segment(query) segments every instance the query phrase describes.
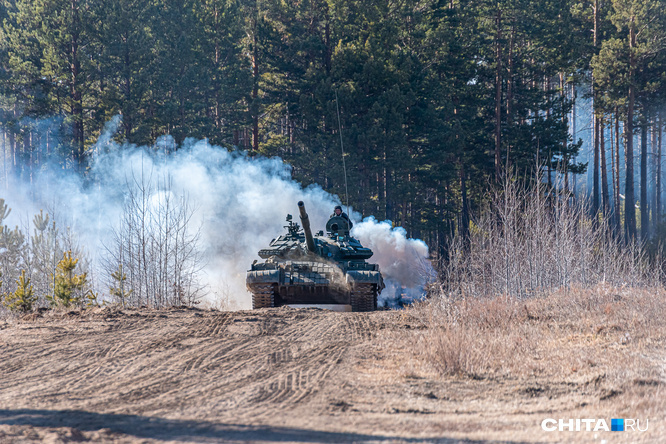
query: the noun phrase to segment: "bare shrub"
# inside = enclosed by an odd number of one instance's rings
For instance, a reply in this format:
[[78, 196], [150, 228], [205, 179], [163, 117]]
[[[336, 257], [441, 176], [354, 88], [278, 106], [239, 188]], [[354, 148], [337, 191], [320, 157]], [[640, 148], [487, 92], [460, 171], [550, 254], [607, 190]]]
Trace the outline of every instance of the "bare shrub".
[[428, 301], [410, 310], [411, 314], [420, 318], [425, 328], [417, 334], [415, 350], [422, 363], [439, 374], [484, 377], [506, 376], [523, 378], [598, 379], [607, 387], [644, 380], [660, 380], [660, 358], [656, 348], [666, 340], [666, 294], [662, 285], [661, 265], [659, 259], [648, 260], [638, 244], [625, 245], [615, 236], [609, 223], [601, 217], [593, 221], [585, 203], [568, 195], [547, 193], [541, 181], [532, 188], [508, 179], [472, 226], [468, 239], [454, 238], [449, 259], [443, 268], [443, 279]]
[[440, 332], [427, 339], [429, 342], [426, 347], [426, 354], [428, 359], [438, 373], [444, 374], [465, 375], [474, 375], [480, 371], [481, 357], [476, 349], [472, 346], [474, 342], [470, 330], [459, 328], [452, 326], [446, 327], [442, 325]]
[[541, 182], [531, 188], [507, 178], [503, 188], [495, 192], [490, 203], [481, 213], [470, 230], [469, 239], [454, 237], [449, 252], [449, 260], [443, 267], [442, 289], [448, 297], [482, 297], [502, 295], [508, 298], [522, 298], [574, 287], [591, 288], [600, 283], [608, 283], [614, 286], [649, 287], [659, 284], [661, 267], [648, 260], [639, 245], [633, 244], [626, 246], [614, 235], [609, 221], [600, 217], [594, 220], [590, 217], [586, 202], [569, 196], [549, 193]]
[[201, 252], [199, 246], [200, 230], [192, 227], [193, 208], [187, 196], [174, 194], [170, 177], [153, 179], [152, 174], [146, 174], [142, 171], [139, 177], [132, 175], [126, 182], [125, 203], [120, 221], [113, 231], [112, 241], [106, 247], [105, 269], [111, 294], [118, 302], [135, 306], [147, 305], [153, 307], [196, 304], [203, 295], [204, 289], [199, 280], [202, 265]]

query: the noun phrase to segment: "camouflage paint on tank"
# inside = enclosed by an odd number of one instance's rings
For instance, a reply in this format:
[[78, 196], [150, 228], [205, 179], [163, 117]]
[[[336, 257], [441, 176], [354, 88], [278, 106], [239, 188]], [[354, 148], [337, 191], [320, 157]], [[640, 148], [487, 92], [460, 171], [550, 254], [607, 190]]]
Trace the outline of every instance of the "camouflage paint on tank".
[[[273, 306], [293, 304], [351, 304], [353, 309], [366, 311], [376, 308], [376, 297], [385, 286], [378, 265], [366, 262], [374, 253], [350, 235], [349, 225], [346, 219], [338, 216], [331, 217], [326, 225], [326, 234], [322, 230], [313, 236], [308, 216], [303, 203], [298, 202], [303, 230], [292, 219], [291, 215], [287, 215], [286, 233], [271, 241], [269, 246], [259, 251], [259, 255], [265, 262], [255, 261], [247, 273], [246, 282], [249, 290], [256, 294], [256, 288], [261, 288], [265, 293], [268, 284], [272, 287], [271, 302]], [[372, 301], [357, 301], [371, 296]]]

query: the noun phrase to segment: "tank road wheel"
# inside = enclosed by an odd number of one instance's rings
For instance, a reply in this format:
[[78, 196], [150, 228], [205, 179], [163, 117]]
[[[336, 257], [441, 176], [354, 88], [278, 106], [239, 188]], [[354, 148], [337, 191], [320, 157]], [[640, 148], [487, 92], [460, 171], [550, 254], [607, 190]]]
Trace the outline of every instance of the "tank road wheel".
[[377, 293], [373, 284], [357, 284], [352, 288], [351, 295], [351, 304], [353, 312], [360, 312], [375, 311], [377, 306]]
[[252, 298], [252, 309], [267, 308], [274, 307], [274, 288], [272, 284], [255, 284], [251, 286]]

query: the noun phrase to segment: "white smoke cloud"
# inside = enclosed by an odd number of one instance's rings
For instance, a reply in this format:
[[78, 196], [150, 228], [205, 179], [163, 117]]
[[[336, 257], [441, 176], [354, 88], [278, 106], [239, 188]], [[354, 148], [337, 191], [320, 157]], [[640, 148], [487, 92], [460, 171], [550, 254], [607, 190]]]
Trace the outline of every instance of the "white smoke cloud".
[[[33, 214], [41, 208], [57, 208], [56, 218], [73, 228], [79, 234], [81, 242], [89, 251], [93, 263], [99, 265], [105, 250], [104, 245], [109, 245], [113, 226], [120, 220], [123, 204], [123, 191], [133, 178], [150, 177], [153, 181], [170, 179], [172, 193], [187, 195], [194, 208], [192, 229], [201, 228], [200, 244], [204, 249], [203, 279], [210, 290], [209, 300], [214, 304], [221, 299], [231, 301], [236, 308], [251, 308], [250, 296], [245, 287], [245, 274], [253, 260], [258, 259], [258, 251], [267, 246], [271, 240], [284, 232], [285, 218], [288, 212], [298, 221], [298, 201], [303, 200], [310, 217], [313, 231], [322, 230], [335, 205], [340, 204], [340, 199], [315, 185], [304, 188], [291, 177], [291, 167], [278, 158], [251, 157], [246, 154], [211, 145], [205, 140], [187, 140], [178, 148], [171, 137], [162, 137], [153, 147], [139, 147], [114, 142], [113, 135], [121, 121], [116, 117], [106, 125], [106, 130], [94, 147], [90, 172], [91, 179], [86, 184], [73, 172], [54, 169], [35, 178], [31, 186], [21, 182], [8, 187], [7, 202], [18, 213]], [[424, 281], [421, 269], [428, 256], [427, 246], [420, 240], [408, 239], [404, 230], [370, 218], [354, 226], [353, 235], [376, 253], [370, 261], [379, 263], [383, 274], [393, 287], [421, 288]], [[99, 281], [97, 291], [103, 294], [109, 290]], [[360, 219], [360, 215], [351, 211], [352, 218]], [[31, 193], [25, 192], [29, 188], [39, 191]]]
[[409, 238], [405, 229], [401, 227], [393, 227], [390, 221], [379, 222], [371, 216], [355, 224], [352, 230], [352, 235], [360, 240], [367, 247], [373, 250], [374, 254], [370, 260], [379, 264], [386, 286], [379, 299], [393, 307], [401, 302], [410, 302], [424, 297], [424, 287], [435, 275], [434, 269], [428, 259], [428, 247], [422, 240]]

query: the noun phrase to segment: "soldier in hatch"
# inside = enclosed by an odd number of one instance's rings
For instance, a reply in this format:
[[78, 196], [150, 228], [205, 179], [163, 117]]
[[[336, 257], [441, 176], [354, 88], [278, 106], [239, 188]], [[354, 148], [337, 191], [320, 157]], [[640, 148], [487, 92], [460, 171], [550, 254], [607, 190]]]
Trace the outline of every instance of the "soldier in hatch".
[[348, 221], [350, 231], [353, 226], [353, 223], [349, 218], [347, 214], [342, 211], [342, 207], [339, 205], [335, 206], [334, 213], [334, 214], [330, 216], [333, 217], [338, 216], [343, 218]]

